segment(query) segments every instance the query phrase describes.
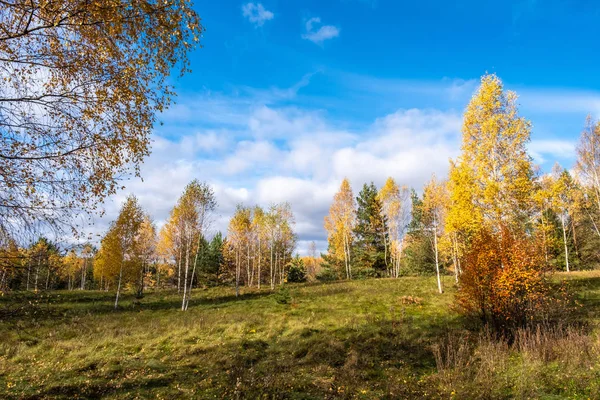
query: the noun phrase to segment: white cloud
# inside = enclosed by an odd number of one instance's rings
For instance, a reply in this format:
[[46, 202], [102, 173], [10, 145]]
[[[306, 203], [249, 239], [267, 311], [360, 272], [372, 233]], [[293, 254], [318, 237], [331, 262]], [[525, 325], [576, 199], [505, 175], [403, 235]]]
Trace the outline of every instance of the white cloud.
[[531, 89], [525, 88], [521, 90], [516, 90], [525, 109], [539, 112], [567, 114], [567, 113], [580, 114], [584, 115], [590, 113], [596, 118], [600, 117], [600, 93], [595, 91], [544, 89]]
[[315, 25], [319, 25], [321, 22], [321, 18], [316, 17], [309, 19], [306, 23], [306, 32], [302, 34], [302, 38], [313, 42], [320, 45], [326, 40], [334, 38], [339, 36], [341, 30], [337, 27], [332, 25], [323, 25], [318, 28], [318, 30], [315, 30]]
[[433, 172], [443, 175], [448, 167], [448, 158], [456, 155], [458, 148], [459, 117], [453, 111], [419, 110], [400, 110], [377, 120], [362, 130], [350, 132], [329, 121], [326, 115], [296, 108], [263, 106], [247, 108], [245, 129], [235, 132], [241, 139], [231, 140], [229, 131], [210, 131], [190, 132], [174, 139], [163, 136], [155, 136], [152, 155], [146, 160], [141, 171], [144, 181], [136, 180], [126, 182], [127, 189], [110, 200], [103, 224], [115, 218], [121, 203], [127, 194], [135, 192], [144, 208], [150, 212], [160, 228], [188, 182], [195, 178], [209, 182], [214, 188], [220, 206], [213, 230], [226, 232], [228, 219], [238, 204], [269, 206], [273, 203], [289, 201], [296, 216], [296, 230], [299, 236], [299, 251], [304, 253], [310, 241], [317, 241], [319, 251], [325, 251], [326, 236], [323, 227], [323, 219], [327, 212], [333, 195], [344, 177], [351, 179], [356, 195], [363, 184], [372, 181], [379, 185], [390, 175], [400, 183], [420, 188]]
[[[319, 251], [326, 251], [326, 239], [323, 222], [333, 196], [344, 177], [349, 177], [356, 195], [364, 184], [373, 181], [380, 187], [389, 175], [399, 183], [420, 190], [433, 174], [445, 177], [449, 164], [448, 159], [458, 156], [460, 143], [461, 111], [450, 108], [394, 108], [395, 112], [386, 112], [366, 123], [354, 124], [348, 120], [337, 118], [322, 110], [302, 107], [296, 92], [287, 89], [253, 90], [247, 89], [228, 95], [220, 93], [203, 93], [194, 98], [182, 98], [175, 115], [165, 116], [167, 122], [154, 137], [152, 153], [142, 167], [143, 183], [138, 178], [125, 182], [127, 189], [107, 201], [106, 215], [95, 229], [100, 230], [116, 217], [120, 204], [128, 193], [135, 193], [160, 226], [188, 182], [195, 178], [210, 183], [215, 191], [220, 209], [213, 228], [226, 233], [228, 220], [238, 203], [267, 207], [273, 203], [289, 201], [296, 216], [296, 230], [299, 235], [298, 250], [303, 254], [312, 240], [316, 241]], [[528, 148], [537, 161], [548, 159], [567, 160], [573, 156], [575, 139], [535, 137]], [[465, 96], [472, 90], [471, 81], [444, 81], [444, 85], [431, 83], [422, 90], [438, 98], [448, 95], [449, 87]], [[406, 83], [409, 93], [417, 88]], [[307, 84], [304, 78], [300, 85]]]
[[242, 10], [243, 16], [245, 17], [256, 26], [262, 26], [265, 22], [274, 18], [274, 13], [265, 9], [261, 3], [254, 3], [250, 2], [243, 5]]
[[550, 156], [555, 160], [567, 160], [575, 158], [576, 140], [546, 139], [539, 139], [537, 140], [532, 140], [528, 147], [529, 152], [533, 158], [538, 163], [544, 163], [547, 161], [545, 156]]

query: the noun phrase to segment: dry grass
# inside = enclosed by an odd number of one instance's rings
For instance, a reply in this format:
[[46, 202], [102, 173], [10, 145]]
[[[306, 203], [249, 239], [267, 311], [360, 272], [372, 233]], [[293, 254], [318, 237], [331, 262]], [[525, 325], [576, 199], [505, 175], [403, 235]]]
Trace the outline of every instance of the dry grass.
[[489, 331], [484, 331], [474, 335], [467, 333], [451, 333], [433, 347], [438, 372], [432, 376], [442, 390], [458, 398], [481, 399], [522, 398], [535, 398], [557, 396], [580, 398], [600, 398], [600, 339], [589, 327], [558, 324], [518, 330], [512, 340], [497, 337]]

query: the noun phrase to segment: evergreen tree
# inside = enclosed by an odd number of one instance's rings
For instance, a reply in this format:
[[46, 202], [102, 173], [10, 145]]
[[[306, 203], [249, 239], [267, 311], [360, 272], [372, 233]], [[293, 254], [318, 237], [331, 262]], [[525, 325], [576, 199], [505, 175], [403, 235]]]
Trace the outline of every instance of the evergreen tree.
[[303, 259], [297, 254], [290, 262], [288, 267], [287, 276], [287, 282], [293, 283], [304, 282], [306, 281], [306, 267]]
[[411, 191], [411, 221], [408, 226], [406, 245], [404, 252], [404, 272], [410, 274], [430, 274], [435, 273], [435, 255], [426, 233], [425, 226], [425, 218], [422, 200], [413, 188]]
[[356, 200], [358, 205], [356, 225], [354, 229], [354, 233], [356, 237], [356, 244], [354, 250], [354, 258], [362, 268], [357, 274], [370, 275], [384, 275], [388, 268], [386, 265], [386, 244], [388, 241], [388, 233], [387, 220], [383, 212], [382, 204], [378, 196], [378, 191], [374, 184], [364, 185]]
[[218, 232], [212, 239], [208, 247], [208, 259], [206, 264], [205, 271], [209, 276], [213, 277], [215, 283], [219, 283], [220, 274], [224, 263], [224, 257], [223, 252], [224, 240], [221, 232]]
[[339, 271], [344, 270], [344, 262], [332, 255], [330, 251], [331, 247], [330, 243], [328, 253], [321, 253], [322, 262], [321, 266], [321, 270], [317, 276], [317, 280], [322, 281], [331, 281], [336, 280], [341, 278]]

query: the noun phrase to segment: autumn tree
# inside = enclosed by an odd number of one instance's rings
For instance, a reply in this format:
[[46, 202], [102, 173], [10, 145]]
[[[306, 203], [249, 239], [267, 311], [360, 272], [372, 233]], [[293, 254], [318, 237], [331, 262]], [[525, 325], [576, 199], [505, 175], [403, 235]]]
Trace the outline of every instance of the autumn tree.
[[18, 277], [22, 269], [22, 263], [24, 256], [22, 249], [18, 247], [17, 242], [9, 236], [0, 234], [0, 295], [1, 295], [8, 291], [11, 287], [12, 280]]
[[504, 90], [501, 80], [495, 75], [484, 75], [481, 80], [481, 85], [469, 103], [465, 112], [462, 130], [462, 151], [457, 163], [465, 181], [470, 182], [471, 200], [476, 211], [476, 215], [480, 213], [483, 223], [489, 225], [490, 229], [501, 231], [500, 226], [505, 225], [520, 229], [530, 220], [532, 209], [532, 196], [534, 192], [532, 163], [527, 151], [526, 146], [530, 139], [531, 123], [518, 114], [516, 93]]
[[[399, 187], [391, 177], [386, 180], [384, 185], [378, 193], [378, 197], [381, 202], [383, 213], [387, 219], [388, 233], [388, 242], [385, 247], [386, 251], [386, 264], [388, 267], [388, 275], [398, 278], [400, 271], [400, 266], [404, 245], [405, 234], [410, 218], [409, 188], [405, 187]], [[387, 262], [388, 254], [390, 260]]]
[[153, 222], [147, 214], [144, 217], [140, 226], [136, 240], [136, 253], [141, 262], [139, 268], [139, 279], [137, 285], [137, 289], [136, 293], [137, 297], [142, 297], [147, 284], [147, 280], [151, 278], [149, 269], [155, 258], [157, 237], [156, 236], [156, 229]]
[[354, 229], [356, 221], [356, 205], [350, 182], [345, 177], [339, 190], [335, 195], [329, 213], [325, 218], [325, 226], [328, 236], [328, 258], [338, 262], [343, 262], [346, 279], [352, 279], [352, 248], [354, 241]]
[[238, 205], [229, 223], [228, 229], [227, 244], [224, 257], [233, 265], [236, 295], [239, 295], [239, 289], [241, 285], [251, 286], [255, 285], [259, 288], [264, 279], [262, 272], [263, 264], [269, 262], [269, 280], [272, 290], [279, 280], [280, 285], [285, 281], [285, 271], [296, 243], [296, 236], [293, 231], [294, 217], [289, 204], [283, 203], [271, 206], [267, 212], [257, 206], [250, 208], [242, 205]]
[[314, 280], [318, 274], [321, 260], [318, 256], [317, 249], [315, 241], [310, 241], [308, 249], [308, 255], [303, 258], [306, 266], [306, 275], [309, 280]]
[[464, 163], [457, 164], [451, 161], [450, 166], [449, 177], [447, 185], [448, 189], [448, 207], [445, 222], [446, 244], [450, 251], [454, 270], [455, 280], [457, 284], [462, 270], [461, 265], [465, 249], [470, 244], [471, 240], [483, 223], [483, 216], [473, 199], [475, 181], [475, 177], [471, 172], [468, 164]]
[[444, 223], [448, 202], [446, 186], [444, 182], [439, 182], [434, 175], [430, 181], [425, 187], [424, 190], [422, 206], [423, 210], [423, 219], [426, 231], [431, 233], [429, 236], [434, 250], [437, 284], [439, 293], [443, 293], [443, 291], [440, 274], [439, 238], [444, 234]]
[[[582, 208], [592, 223], [595, 233], [600, 237], [600, 121], [595, 121], [588, 114], [585, 127], [581, 134], [577, 150], [577, 155], [576, 168], [577, 177], [584, 189], [586, 197], [585, 204]], [[591, 209], [595, 210], [592, 213]]]
[[266, 226], [267, 218], [263, 209], [256, 205], [253, 211], [252, 225], [253, 237], [255, 240], [255, 256], [257, 279], [256, 279], [258, 290], [261, 286], [262, 274], [262, 269], [264, 261], [263, 252], [264, 252], [265, 244], [268, 239], [268, 234]]
[[86, 289], [87, 278], [91, 265], [93, 261], [94, 254], [96, 250], [93, 245], [89, 243], [85, 243], [82, 247], [81, 252], [81, 256], [83, 260], [81, 272], [81, 280], [80, 278], [81, 290]]
[[560, 221], [561, 225], [566, 271], [570, 273], [570, 267], [568, 235], [570, 230], [569, 226], [575, 211], [576, 199], [578, 196], [578, 191], [574, 181], [568, 171], [564, 170], [558, 163], [553, 167], [549, 198], [551, 207], [558, 217]]
[[73, 290], [75, 285], [75, 280], [77, 272], [81, 271], [81, 266], [83, 263], [81, 258], [79, 257], [74, 249], [71, 249], [65, 256], [62, 261], [63, 267], [61, 272], [62, 272], [63, 277], [66, 277], [68, 281], [67, 288], [69, 290]]
[[[228, 231], [228, 240], [233, 249], [235, 266], [235, 288], [236, 296], [239, 296], [239, 290], [244, 258], [244, 250], [249, 247], [248, 240], [248, 232], [251, 228], [251, 209], [238, 204], [229, 224]], [[250, 261], [249, 257], [247, 257], [248, 264]]]
[[297, 237], [293, 229], [295, 222], [294, 214], [289, 203], [282, 203], [270, 206], [267, 216], [267, 230], [269, 234], [270, 268], [270, 281], [271, 289], [273, 289], [279, 277], [279, 284], [283, 284], [285, 279], [285, 268], [288, 262], [292, 258], [292, 253], [296, 246]]
[[183, 275], [183, 288], [182, 311], [187, 310], [194, 282], [200, 249], [202, 241], [206, 236], [212, 220], [212, 216], [217, 206], [215, 195], [211, 187], [205, 183], [194, 180], [188, 184], [173, 211], [172, 215], [174, 225], [178, 231], [180, 238], [182, 248], [182, 255], [185, 260]]
[[94, 266], [98, 271], [97, 275], [104, 276], [108, 279], [116, 280], [116, 294], [114, 307], [117, 308], [121, 290], [125, 282], [135, 282], [139, 276], [140, 255], [139, 252], [140, 247], [138, 242], [140, 237], [140, 230], [145, 219], [147, 218], [136, 197], [131, 194], [126, 200], [123, 205], [116, 220], [111, 225], [102, 240], [100, 249]]
[[140, 164], [149, 151], [149, 136], [156, 121], [156, 116], [170, 105], [174, 94], [170, 78], [174, 69], [182, 74], [189, 71], [188, 55], [198, 44], [203, 30], [200, 21], [189, 0], [111, 2], [95, 0], [34, 1], [16, 0], [2, 2], [0, 9], [0, 77], [3, 83], [0, 89], [0, 229], [38, 233], [41, 228], [61, 230], [75, 225], [76, 217], [83, 213], [93, 212], [106, 196], [115, 193], [120, 178], [132, 172], [138, 174]]
[[[541, 302], [546, 295], [542, 275], [545, 265], [539, 251], [539, 246], [529, 228], [534, 217], [534, 174], [530, 157], [527, 153], [526, 146], [530, 138], [531, 124], [518, 114], [517, 95], [513, 92], [505, 91], [501, 80], [495, 75], [485, 75], [465, 111], [462, 132], [461, 155], [452, 167], [456, 169], [451, 179], [450, 189], [459, 193], [451, 193], [451, 207], [460, 207], [461, 211], [455, 213], [454, 217], [463, 216], [471, 207], [474, 215], [466, 219], [462, 228], [469, 227], [475, 219], [482, 221], [464, 247], [464, 261], [461, 266], [462, 272], [459, 279], [460, 290], [457, 298], [467, 311], [477, 309], [485, 321], [500, 329], [499, 322], [510, 320], [513, 327], [532, 317], [533, 308], [529, 306]], [[461, 221], [453, 220], [453, 229], [461, 227]]]
[[537, 182], [537, 187], [533, 197], [539, 214], [538, 218], [534, 222], [535, 233], [540, 239], [545, 262], [550, 264], [555, 252], [559, 245], [554, 222], [556, 215], [553, 209], [552, 204], [554, 185], [554, 180], [552, 175], [542, 175]]
[[178, 216], [178, 210], [175, 206], [171, 211], [168, 219], [161, 229], [159, 233], [157, 248], [158, 254], [162, 257], [166, 264], [170, 266], [174, 270], [172, 273], [176, 280], [176, 285], [178, 293], [181, 292], [181, 275], [183, 258], [184, 254], [183, 251], [184, 247], [182, 235], [183, 230], [182, 229], [181, 221]]
[[95, 256], [93, 267], [93, 273], [95, 278], [99, 280], [99, 289], [108, 291], [110, 289], [112, 281], [119, 275], [121, 266], [123, 262], [123, 258], [122, 249], [114, 222], [112, 222], [109, 228], [101, 240], [99, 250]]
[[[43, 288], [48, 289], [51, 277], [57, 274], [59, 265], [60, 252], [56, 244], [52, 242], [46, 237], [40, 237], [35, 243], [30, 246], [28, 250], [27, 271], [27, 291], [31, 285], [36, 292]], [[69, 289], [72, 289], [73, 283], [76, 277], [72, 276], [69, 281]]]

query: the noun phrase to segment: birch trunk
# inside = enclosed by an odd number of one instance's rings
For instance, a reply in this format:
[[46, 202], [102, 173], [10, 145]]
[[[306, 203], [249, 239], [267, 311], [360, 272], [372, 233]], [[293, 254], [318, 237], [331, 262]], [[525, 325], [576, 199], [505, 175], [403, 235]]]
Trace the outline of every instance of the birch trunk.
[[443, 293], [443, 292], [440, 275], [439, 262], [438, 252], [437, 239], [437, 221], [436, 223], [434, 219], [434, 224], [436, 227], [434, 231], [434, 245], [435, 257], [436, 269], [437, 281], [439, 293]]
[[270, 282], [271, 290], [275, 289], [274, 288], [274, 279], [273, 252], [273, 244], [271, 244], [270, 253]]
[[124, 262], [122, 260], [120, 267], [120, 269], [118, 283], [115, 302], [114, 308], [117, 309], [118, 305], [118, 300], [119, 300], [121, 284], [123, 268], [123, 264]]
[[30, 277], [31, 264], [29, 260], [28, 262], [27, 274], [26, 289], [28, 291], [29, 291]]
[[191, 239], [192, 238], [188, 238], [186, 246], [186, 259], [185, 268], [184, 279], [183, 294], [182, 307], [182, 311], [185, 311], [185, 301], [187, 294], [187, 286], [189, 267], [189, 260], [190, 256], [189, 251]]
[[187, 298], [185, 301], [185, 310], [188, 310], [189, 300], [191, 297], [191, 293], [193, 286], [194, 277], [195, 277], [196, 266], [198, 262], [198, 258], [200, 253], [200, 245], [202, 237], [202, 235], [199, 235], [198, 243], [197, 244], [197, 248], [194, 260], [194, 262], [190, 284], [190, 286]]
[[34, 291], [37, 292], [38, 290], [38, 283], [39, 273], [41, 261], [41, 257], [38, 257], [38, 261], [36, 271], [35, 278]]
[[178, 280], [177, 287], [178, 293], [180, 293], [181, 287], [181, 270], [182, 252], [182, 248], [180, 245], [179, 250], [178, 271]]
[[257, 282], [258, 289], [260, 290], [261, 284], [261, 254], [262, 256], [261, 247], [261, 241], [259, 236], [258, 243], [258, 262], [257, 277], [258, 281]]
[[563, 234], [564, 249], [565, 253], [566, 271], [570, 272], [569, 260], [569, 256], [567, 242], [566, 230], [564, 218], [566, 218], [563, 216], [565, 215], [561, 216], [561, 222]]
[[240, 296], [239, 295], [239, 287], [240, 269], [241, 269], [240, 264], [240, 260], [239, 247], [236, 247], [236, 283], [235, 287], [236, 297]]
[[86, 277], [87, 267], [87, 258], [85, 258], [84, 261], [82, 273], [81, 286], [81, 290], [84, 290], [85, 288]]

